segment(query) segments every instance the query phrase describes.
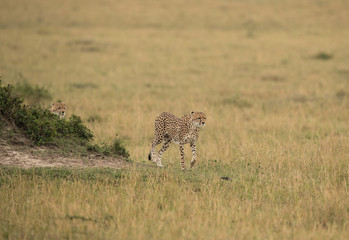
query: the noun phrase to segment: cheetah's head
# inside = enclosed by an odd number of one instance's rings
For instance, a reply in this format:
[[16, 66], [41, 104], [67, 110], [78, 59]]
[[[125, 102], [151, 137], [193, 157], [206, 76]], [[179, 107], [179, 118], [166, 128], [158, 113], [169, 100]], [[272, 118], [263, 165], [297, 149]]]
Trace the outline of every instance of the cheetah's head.
[[51, 112], [57, 115], [61, 118], [64, 118], [66, 113], [66, 108], [67, 110], [66, 104], [65, 104], [61, 102], [52, 102], [51, 105]]
[[205, 126], [206, 118], [206, 114], [202, 112], [191, 112], [191, 117], [194, 127], [203, 127]]

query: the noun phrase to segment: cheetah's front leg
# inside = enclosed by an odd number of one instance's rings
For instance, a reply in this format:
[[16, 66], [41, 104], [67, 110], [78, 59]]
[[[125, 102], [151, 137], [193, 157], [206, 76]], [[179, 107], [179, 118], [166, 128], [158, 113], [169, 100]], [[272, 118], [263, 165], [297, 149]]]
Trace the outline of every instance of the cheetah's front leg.
[[179, 146], [181, 157], [181, 164], [180, 162], [182, 170], [185, 170], [186, 169], [184, 157], [184, 146], [185, 145], [181, 144]]
[[192, 156], [191, 165], [190, 163], [191, 168], [194, 166], [197, 159], [196, 150], [196, 142], [194, 141], [190, 143], [190, 146], [192, 150]]

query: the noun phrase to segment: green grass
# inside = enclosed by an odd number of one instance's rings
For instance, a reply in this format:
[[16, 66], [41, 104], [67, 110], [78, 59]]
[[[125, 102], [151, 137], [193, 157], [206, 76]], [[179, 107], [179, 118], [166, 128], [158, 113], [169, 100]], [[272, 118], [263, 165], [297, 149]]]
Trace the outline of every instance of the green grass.
[[121, 170], [103, 169], [80, 169], [58, 168], [39, 168], [23, 169], [12, 167], [5, 167], [1, 169], [1, 176], [2, 174], [1, 183], [4, 184], [11, 184], [13, 180], [12, 178], [25, 178], [29, 181], [33, 181], [33, 179], [40, 179], [52, 181], [81, 181], [94, 182], [99, 180], [97, 179], [116, 179], [116, 180], [121, 178]]
[[[125, 239], [152, 238], [179, 238], [183, 237], [191, 239], [197, 237], [208, 239], [215, 237], [221, 239], [233, 237], [244, 238], [252, 237], [262, 239], [272, 236], [276, 238], [311, 238], [315, 235], [317, 239], [338, 238], [345, 238], [348, 225], [349, 206], [343, 186], [348, 185], [348, 168], [335, 169], [335, 174], [331, 176], [325, 173], [322, 167], [301, 169], [287, 173], [287, 167], [281, 167], [276, 170], [258, 163], [235, 162], [230, 167], [215, 161], [211, 161], [209, 165], [185, 172], [178, 171], [171, 168], [161, 170], [157, 169], [137, 169], [123, 170], [101, 169], [52, 169], [42, 168], [32, 169], [0, 168], [0, 206], [2, 217], [1, 231], [3, 239], [24, 238], [36, 239], [43, 238], [68, 238], [111, 239], [116, 236]], [[195, 219], [195, 224], [181, 224], [191, 219]], [[222, 180], [221, 176], [229, 176], [230, 180]], [[312, 203], [309, 207], [308, 198], [312, 199]], [[329, 184], [332, 188], [322, 188]]]

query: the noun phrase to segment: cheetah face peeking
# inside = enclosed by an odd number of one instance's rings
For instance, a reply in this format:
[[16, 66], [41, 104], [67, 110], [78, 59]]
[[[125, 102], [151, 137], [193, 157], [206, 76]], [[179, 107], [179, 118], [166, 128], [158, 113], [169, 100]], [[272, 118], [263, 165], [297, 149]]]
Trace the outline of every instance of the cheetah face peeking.
[[53, 102], [51, 103], [51, 107], [50, 111], [54, 114], [58, 115], [60, 119], [61, 118], [64, 118], [66, 113], [66, 108], [67, 110], [66, 104], [65, 104], [61, 102]]
[[193, 127], [204, 127], [206, 122], [206, 117], [205, 113], [201, 112], [191, 112], [191, 116], [193, 125]]

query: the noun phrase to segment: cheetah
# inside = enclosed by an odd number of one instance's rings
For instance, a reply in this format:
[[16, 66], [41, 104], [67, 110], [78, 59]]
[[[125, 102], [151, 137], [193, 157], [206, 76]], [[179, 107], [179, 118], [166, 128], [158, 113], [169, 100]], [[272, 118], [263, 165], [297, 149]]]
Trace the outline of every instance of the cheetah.
[[62, 102], [53, 102], [51, 103], [51, 107], [50, 111], [54, 114], [58, 115], [60, 119], [65, 117], [67, 107], [65, 106], [67, 105]]
[[[184, 158], [184, 145], [188, 143], [190, 144], [192, 151], [192, 158], [190, 166], [193, 167], [197, 159], [196, 150], [196, 141], [199, 136], [199, 128], [205, 126], [206, 118], [205, 113], [201, 112], [192, 112], [179, 118], [172, 114], [171, 113], [163, 112], [155, 120], [155, 137], [152, 141], [151, 151], [148, 156], [149, 160], [157, 164], [158, 167], [163, 167], [161, 160], [163, 154], [170, 145], [172, 141], [179, 145], [181, 159], [180, 163], [182, 170], [186, 169]], [[163, 145], [157, 155], [156, 151], [156, 146], [160, 144], [163, 141]]]

